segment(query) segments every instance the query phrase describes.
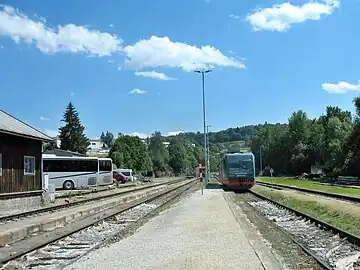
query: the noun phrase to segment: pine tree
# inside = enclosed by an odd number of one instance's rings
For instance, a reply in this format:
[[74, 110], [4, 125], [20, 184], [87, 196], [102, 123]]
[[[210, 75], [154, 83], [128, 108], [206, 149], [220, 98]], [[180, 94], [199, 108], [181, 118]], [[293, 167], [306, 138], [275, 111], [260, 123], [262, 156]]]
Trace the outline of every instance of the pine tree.
[[59, 128], [60, 133], [59, 136], [61, 142], [60, 149], [76, 152], [80, 153], [85, 154], [89, 145], [89, 140], [84, 133], [85, 127], [81, 124], [80, 120], [79, 115], [73, 104], [70, 101], [65, 112], [61, 121], [65, 123], [65, 125]]
[[101, 142], [105, 143], [105, 142], [104, 139], [105, 141], [105, 136], [104, 132], [102, 132], [100, 138]]

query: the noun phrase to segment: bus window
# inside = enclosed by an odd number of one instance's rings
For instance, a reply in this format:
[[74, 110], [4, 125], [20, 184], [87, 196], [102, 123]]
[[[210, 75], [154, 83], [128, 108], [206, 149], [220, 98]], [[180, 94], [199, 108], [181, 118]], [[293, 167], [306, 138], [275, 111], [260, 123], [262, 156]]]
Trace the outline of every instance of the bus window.
[[100, 160], [99, 163], [99, 171], [112, 171], [112, 162], [109, 160]]

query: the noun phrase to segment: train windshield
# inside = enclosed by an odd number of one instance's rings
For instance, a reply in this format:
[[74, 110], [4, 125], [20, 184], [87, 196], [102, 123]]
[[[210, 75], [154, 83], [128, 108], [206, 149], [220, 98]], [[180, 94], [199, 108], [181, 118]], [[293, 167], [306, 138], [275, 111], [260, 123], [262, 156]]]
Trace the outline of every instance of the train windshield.
[[237, 155], [231, 155], [227, 156], [227, 161], [229, 170], [234, 171], [239, 171], [248, 173], [252, 172], [253, 168], [253, 160], [251, 156]]

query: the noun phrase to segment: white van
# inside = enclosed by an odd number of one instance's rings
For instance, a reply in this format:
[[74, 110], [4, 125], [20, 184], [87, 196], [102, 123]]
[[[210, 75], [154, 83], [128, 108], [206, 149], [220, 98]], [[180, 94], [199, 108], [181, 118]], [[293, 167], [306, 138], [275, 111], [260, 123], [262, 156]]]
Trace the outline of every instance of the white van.
[[128, 182], [129, 181], [134, 181], [134, 178], [132, 169], [118, 169], [118, 171], [119, 171], [126, 176]]

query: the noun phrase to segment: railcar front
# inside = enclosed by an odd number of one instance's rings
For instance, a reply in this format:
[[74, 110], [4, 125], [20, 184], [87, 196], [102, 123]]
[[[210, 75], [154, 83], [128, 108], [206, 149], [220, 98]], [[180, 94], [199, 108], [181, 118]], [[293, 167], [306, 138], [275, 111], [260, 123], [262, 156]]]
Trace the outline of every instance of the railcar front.
[[246, 191], [250, 189], [254, 186], [255, 182], [255, 159], [253, 153], [231, 153], [223, 156], [221, 161], [220, 168], [220, 182], [228, 189], [236, 191]]

